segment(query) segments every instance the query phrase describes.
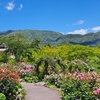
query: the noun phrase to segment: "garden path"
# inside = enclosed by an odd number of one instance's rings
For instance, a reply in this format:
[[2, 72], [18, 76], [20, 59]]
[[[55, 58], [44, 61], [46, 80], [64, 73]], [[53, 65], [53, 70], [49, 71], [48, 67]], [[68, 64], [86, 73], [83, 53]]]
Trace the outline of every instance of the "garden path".
[[32, 83], [22, 83], [22, 84], [25, 88], [27, 92], [26, 99], [27, 100], [60, 100], [60, 96], [58, 95], [57, 91], [51, 89], [44, 86], [36, 86]]

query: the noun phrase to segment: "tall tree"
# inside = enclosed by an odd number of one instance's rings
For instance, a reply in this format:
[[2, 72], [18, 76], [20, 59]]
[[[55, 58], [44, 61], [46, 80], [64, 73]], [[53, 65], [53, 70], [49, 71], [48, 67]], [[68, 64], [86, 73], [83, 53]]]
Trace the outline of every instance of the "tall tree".
[[36, 50], [40, 48], [40, 46], [41, 42], [42, 42], [40, 38], [34, 38], [32, 42], [31, 43], [31, 47], [35, 49], [33, 50]]
[[7, 50], [5, 52], [7, 53], [14, 54], [16, 61], [20, 61], [20, 54], [21, 56], [28, 47], [29, 45], [29, 43], [24, 35], [20, 33], [16, 33], [18, 34], [12, 34], [5, 36], [4, 35], [1, 39], [3, 44], [4, 42], [7, 46]]

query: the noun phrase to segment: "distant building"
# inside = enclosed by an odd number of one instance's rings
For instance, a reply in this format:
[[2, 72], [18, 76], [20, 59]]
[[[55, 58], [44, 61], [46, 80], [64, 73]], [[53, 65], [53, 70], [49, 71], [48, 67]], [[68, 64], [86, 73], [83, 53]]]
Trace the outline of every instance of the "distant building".
[[7, 45], [3, 44], [1, 45], [0, 46], [0, 53], [4, 52], [6, 50], [6, 46]]

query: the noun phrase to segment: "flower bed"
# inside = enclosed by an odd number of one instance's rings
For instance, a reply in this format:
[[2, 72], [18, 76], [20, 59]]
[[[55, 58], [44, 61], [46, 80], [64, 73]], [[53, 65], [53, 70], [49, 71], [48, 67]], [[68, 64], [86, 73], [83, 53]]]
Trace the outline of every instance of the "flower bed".
[[100, 100], [100, 82], [98, 81], [97, 80], [98, 76], [97, 74], [93, 72], [91, 73], [82, 72], [82, 73], [77, 72], [71, 73], [67, 72], [69, 73], [59, 75], [57, 74], [52, 74], [48, 76], [45, 77], [45, 82], [46, 80], [47, 84], [52, 84], [56, 86], [56, 87], [61, 89], [61, 99], [64, 100]]

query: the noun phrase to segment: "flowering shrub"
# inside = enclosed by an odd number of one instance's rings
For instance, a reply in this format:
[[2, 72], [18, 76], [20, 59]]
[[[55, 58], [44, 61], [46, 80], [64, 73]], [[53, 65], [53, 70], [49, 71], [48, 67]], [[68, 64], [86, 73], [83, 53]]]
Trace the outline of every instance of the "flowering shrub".
[[21, 66], [18, 68], [18, 72], [20, 75], [20, 77], [22, 77], [26, 74], [35, 72], [34, 71], [34, 70], [32, 66], [24, 63], [23, 61], [22, 63], [18, 64]]
[[93, 72], [91, 73], [82, 72], [82, 73], [77, 72], [71, 73], [69, 72], [63, 75], [63, 74], [56, 75], [58, 74], [52, 74], [48, 76], [45, 77], [45, 79], [48, 85], [49, 84], [54, 84], [56, 87], [61, 89], [61, 99], [64, 100], [99, 100], [100, 96], [100, 88], [95, 89], [97, 88], [95, 87], [99, 87], [99, 85], [97, 81], [97, 74]]
[[97, 89], [93, 91], [93, 94], [98, 98], [100, 98], [100, 88], [97, 88]]
[[93, 94], [93, 91], [96, 86], [98, 86], [96, 79], [97, 81], [97, 74], [95, 73], [80, 73], [74, 72], [76, 73], [71, 74], [73, 73], [67, 73], [67, 74], [61, 83], [62, 83], [61, 87], [62, 93], [62, 100], [95, 100], [99, 98], [97, 96]]
[[44, 81], [48, 84], [46, 85], [54, 85], [58, 88], [60, 88], [61, 83], [60, 85], [60, 83], [62, 79], [62, 77], [60, 75], [53, 73], [49, 75], [47, 75], [44, 77]]
[[38, 80], [37, 76], [33, 75], [36, 73], [34, 73], [34, 69], [31, 65], [25, 64], [23, 61], [21, 64], [20, 62], [18, 69], [17, 67], [18, 73], [19, 75], [21, 79], [22, 79], [26, 82], [30, 83], [34, 82], [38, 82]]
[[[12, 69], [13, 68], [8, 66], [6, 67], [2, 66], [4, 67], [0, 67], [0, 93], [3, 93], [6, 97], [7, 100], [15, 100], [18, 96], [19, 94], [23, 96], [24, 99], [25, 96], [25, 91], [22, 86], [19, 82], [19, 77], [17, 72]], [[21, 89], [20, 93], [19, 91], [18, 93], [19, 89]]]

